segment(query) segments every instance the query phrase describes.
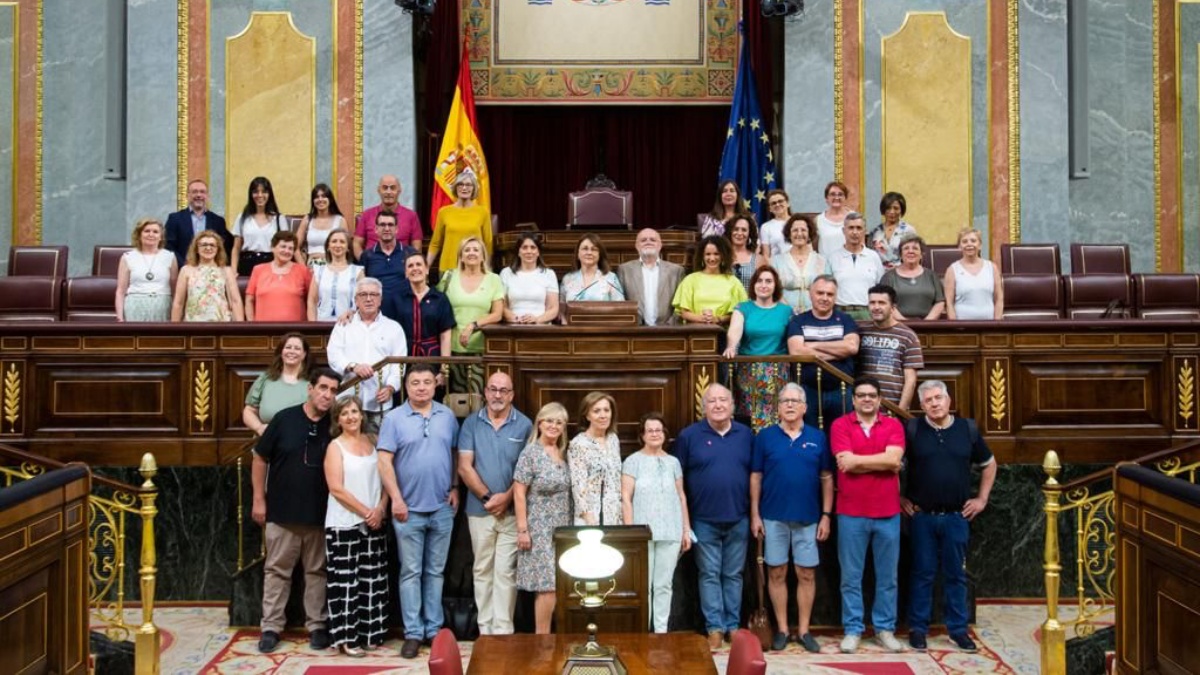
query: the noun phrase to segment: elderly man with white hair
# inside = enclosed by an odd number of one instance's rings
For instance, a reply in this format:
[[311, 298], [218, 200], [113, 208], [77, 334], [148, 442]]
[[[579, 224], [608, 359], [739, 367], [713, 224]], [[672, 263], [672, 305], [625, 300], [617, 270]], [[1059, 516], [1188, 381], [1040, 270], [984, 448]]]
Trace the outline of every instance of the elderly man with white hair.
[[364, 433], [377, 433], [382, 415], [393, 407], [393, 397], [401, 384], [403, 369], [402, 364], [385, 364], [377, 370], [372, 366], [387, 357], [403, 357], [408, 355], [406, 336], [400, 324], [380, 313], [383, 288], [381, 282], [371, 277], [365, 277], [357, 282], [355, 290], [356, 312], [345, 322], [340, 322], [333, 328], [326, 349], [329, 365], [347, 379], [357, 376], [362, 380], [354, 387], [346, 390], [343, 395], [357, 394], [364, 403]]
[[693, 540], [699, 574], [700, 602], [711, 649], [716, 649], [739, 628], [743, 577], [749, 526], [749, 492], [753, 437], [750, 428], [732, 419], [733, 401], [730, 389], [714, 383], [703, 394], [704, 418], [682, 430], [675, 442], [673, 452], [682, 467], [693, 531], [690, 535]]

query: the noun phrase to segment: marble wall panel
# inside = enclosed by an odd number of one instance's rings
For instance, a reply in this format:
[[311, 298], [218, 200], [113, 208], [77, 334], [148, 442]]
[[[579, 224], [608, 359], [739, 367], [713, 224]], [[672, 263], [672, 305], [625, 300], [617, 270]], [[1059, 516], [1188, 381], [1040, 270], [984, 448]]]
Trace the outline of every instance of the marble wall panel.
[[126, 183], [103, 178], [106, 134], [105, 101], [107, 87], [105, 29], [107, 18], [106, 2], [43, 2], [43, 213], [43, 244], [70, 246], [69, 275], [90, 274], [92, 249], [95, 245], [126, 241], [130, 230], [126, 221]]
[[[253, 12], [289, 11], [297, 29], [303, 34], [316, 38], [316, 181], [333, 184], [333, 114], [334, 98], [333, 73], [333, 0], [225, 0], [210, 4], [209, 53], [209, 113], [210, 201], [216, 211], [238, 213], [245, 206], [247, 185], [226, 186], [226, 138], [225, 53], [226, 39], [240, 33], [247, 25]], [[265, 145], [296, 142], [284, 133], [265, 132], [262, 139]], [[307, 193], [301, 199], [307, 203]]]
[[803, 16], [784, 20], [784, 83], [782, 120], [783, 186], [789, 193], [793, 211], [815, 211], [824, 210], [823, 189], [834, 173], [833, 46], [834, 42], [832, 2], [808, 2]]
[[1019, 17], [1020, 37], [1020, 103], [1022, 122], [1020, 129], [1020, 167], [1023, 190], [1021, 208], [1021, 240], [1025, 243], [1057, 242], [1063, 252], [1068, 252], [1071, 232], [1065, 225], [1069, 222], [1069, 164], [1066, 0], [1021, 0]]
[[[1185, 270], [1196, 270], [1198, 257], [1197, 237], [1200, 230], [1200, 164], [1200, 59], [1200, 5], [1188, 3], [1179, 5], [1178, 76], [1180, 100], [1181, 157], [1182, 221]], [[1174, 258], [1175, 253], [1163, 250], [1163, 259]]]
[[[15, 144], [17, 100], [16, 86], [17, 82], [17, 56], [15, 48], [17, 44], [17, 8], [15, 4], [0, 4], [0, 243], [4, 249], [12, 243], [16, 210], [14, 187], [16, 178], [15, 153]], [[0, 275], [7, 274], [7, 256], [0, 258]]]
[[[1154, 238], [1156, 218], [1154, 210], [1152, 3], [1139, 0], [1088, 0], [1088, 112], [1091, 159], [1091, 178], [1069, 182], [1071, 240], [1081, 242], [1117, 242], [1130, 244], [1133, 272], [1155, 272]], [[1035, 185], [1023, 183], [1027, 196]]]
[[[412, 51], [412, 18], [392, 3], [365, 2], [363, 10], [363, 31], [364, 53], [362, 168], [363, 172], [362, 201], [356, 210], [379, 203], [376, 188], [380, 175], [393, 174], [399, 178], [402, 188], [400, 203], [413, 209], [419, 197], [415, 194], [417, 143], [422, 142], [416, 122]], [[431, 128], [442, 128], [445, 120], [427, 121]], [[431, 229], [432, 223], [425, 223], [425, 229]], [[424, 223], [428, 214], [420, 214]]]
[[175, 178], [177, 171], [177, 64], [176, 3], [172, 0], [133, 0], [128, 4], [127, 27], [127, 129], [135, 131], [137, 135], [128, 137], [126, 145], [126, 196], [124, 232], [131, 232], [133, 223], [145, 216], [165, 218], [168, 213], [178, 209], [175, 192]]
[[[868, 228], [880, 221], [878, 206], [882, 194], [891, 188], [882, 184], [881, 146], [882, 141], [881, 70], [881, 40], [899, 30], [909, 12], [944, 11], [949, 25], [954, 31], [971, 39], [971, 146], [972, 224], [988, 235], [987, 221], [989, 198], [987, 67], [988, 61], [987, 48], [988, 12], [986, 3], [939, 0], [913, 0], [905, 2], [882, 0], [864, 0], [862, 93], [864, 124], [864, 193], [855, 201], [868, 219]], [[848, 183], [854, 190], [859, 177], [847, 177]], [[930, 239], [930, 243], [954, 243]], [[921, 232], [921, 223], [913, 222], [914, 226]]]

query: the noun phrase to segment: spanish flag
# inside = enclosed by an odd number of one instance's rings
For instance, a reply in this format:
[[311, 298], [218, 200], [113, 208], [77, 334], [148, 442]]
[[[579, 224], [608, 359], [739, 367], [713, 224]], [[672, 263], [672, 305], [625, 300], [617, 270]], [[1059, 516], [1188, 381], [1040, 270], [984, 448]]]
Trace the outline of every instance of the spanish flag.
[[436, 227], [438, 211], [444, 206], [452, 204], [456, 199], [453, 187], [455, 180], [460, 174], [468, 171], [474, 174], [478, 186], [475, 203], [490, 210], [490, 179], [477, 130], [474, 101], [467, 45], [464, 41], [458, 81], [434, 171], [433, 192], [431, 203], [430, 228]]

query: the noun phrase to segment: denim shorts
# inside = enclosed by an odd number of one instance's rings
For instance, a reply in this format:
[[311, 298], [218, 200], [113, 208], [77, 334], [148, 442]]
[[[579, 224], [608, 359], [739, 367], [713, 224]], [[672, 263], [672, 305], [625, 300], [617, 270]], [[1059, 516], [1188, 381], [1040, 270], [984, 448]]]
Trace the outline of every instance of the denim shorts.
[[794, 521], [780, 521], [764, 519], [765, 540], [764, 545], [764, 563], [773, 567], [788, 564], [788, 549], [790, 548], [794, 564], [801, 567], [817, 567], [819, 563], [819, 556], [816, 539], [817, 524], [805, 524]]

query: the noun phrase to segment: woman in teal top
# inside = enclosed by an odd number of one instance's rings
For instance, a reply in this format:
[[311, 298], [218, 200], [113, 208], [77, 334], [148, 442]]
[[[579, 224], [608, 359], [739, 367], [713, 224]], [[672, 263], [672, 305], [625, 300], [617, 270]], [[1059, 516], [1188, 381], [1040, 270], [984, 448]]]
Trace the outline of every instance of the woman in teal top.
[[[768, 265], [757, 270], [751, 280], [754, 300], [740, 303], [733, 312], [728, 333], [728, 345], [724, 352], [726, 359], [738, 356], [771, 356], [787, 354], [785, 337], [787, 326], [793, 315], [792, 307], [781, 302], [782, 288], [778, 272]], [[740, 363], [736, 369], [736, 415], [749, 419], [755, 432], [775, 423], [772, 406], [776, 393], [787, 381], [787, 363]]]
[[693, 323], [724, 326], [729, 324], [734, 307], [748, 298], [745, 288], [732, 271], [732, 249], [728, 240], [720, 236], [709, 236], [699, 241], [693, 263], [693, 272], [684, 278], [677, 289], [672, 302], [675, 312], [688, 323]]
[[[478, 330], [483, 326], [498, 323], [502, 320], [505, 291], [500, 276], [490, 271], [486, 256], [484, 242], [476, 237], [468, 237], [462, 241], [459, 247], [457, 267], [442, 276], [437, 288], [447, 296], [452, 308], [456, 323], [451, 334], [451, 354], [457, 356], [480, 355], [484, 350], [483, 334]], [[478, 366], [451, 368], [450, 393], [465, 393], [483, 395], [483, 370]]]
[[276, 413], [280, 410], [302, 404], [306, 401], [309, 372], [311, 365], [311, 348], [305, 337], [299, 333], [292, 332], [284, 335], [275, 350], [275, 357], [268, 369], [255, 380], [247, 394], [243, 414], [243, 421], [246, 426], [260, 436]]

